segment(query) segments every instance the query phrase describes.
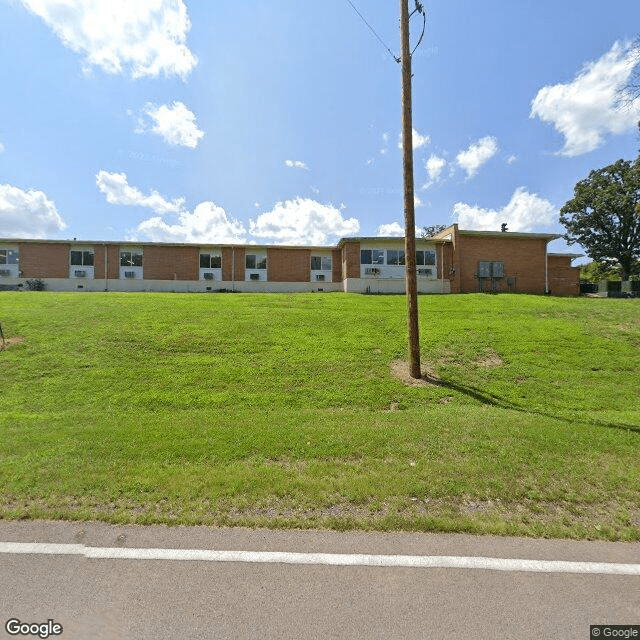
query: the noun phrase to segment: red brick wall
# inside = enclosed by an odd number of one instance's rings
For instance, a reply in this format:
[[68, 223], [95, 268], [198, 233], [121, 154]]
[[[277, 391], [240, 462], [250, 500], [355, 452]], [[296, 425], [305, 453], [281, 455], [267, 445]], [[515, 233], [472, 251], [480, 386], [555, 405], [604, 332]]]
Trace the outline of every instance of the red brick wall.
[[360, 278], [360, 242], [345, 242], [342, 248], [342, 273], [343, 279], [350, 278]]
[[331, 251], [332, 259], [332, 282], [342, 282], [342, 275], [341, 252], [338, 248]]
[[69, 253], [71, 245], [68, 243], [57, 244], [39, 243], [19, 243], [19, 250], [20, 254], [19, 259], [22, 278], [69, 278]]
[[[222, 281], [244, 281], [245, 277], [245, 249], [237, 247], [233, 248], [229, 247], [222, 247]], [[235, 270], [233, 267], [233, 257], [235, 254]]]
[[446, 244], [436, 244], [437, 277], [451, 280], [455, 277], [455, 274], [451, 274], [451, 270], [453, 266], [453, 246], [450, 243]]
[[[500, 261], [504, 263], [504, 277], [497, 281], [497, 290], [543, 294], [545, 290], [545, 274], [546, 240], [535, 238], [521, 238], [510, 236], [469, 236], [457, 234], [454, 256], [454, 266], [456, 270], [455, 292], [478, 292], [480, 284], [477, 276], [479, 261]], [[507, 278], [512, 278], [514, 283], [510, 288]], [[490, 287], [490, 279], [485, 286]]]
[[143, 271], [145, 279], [154, 280], [199, 280], [199, 247], [167, 246], [146, 245], [143, 250]]
[[107, 270], [109, 279], [119, 279], [119, 249], [118, 245], [110, 244], [99, 244], [95, 245], [94, 274], [95, 279], [104, 279], [105, 275], [105, 250], [107, 254]]
[[579, 287], [580, 267], [571, 267], [571, 258], [562, 256], [548, 256], [548, 269], [549, 287], [551, 295], [568, 296], [575, 296], [579, 295]]
[[277, 282], [310, 282], [310, 264], [311, 250], [307, 249], [286, 249], [274, 248], [272, 249], [267, 249], [267, 277], [268, 281]]

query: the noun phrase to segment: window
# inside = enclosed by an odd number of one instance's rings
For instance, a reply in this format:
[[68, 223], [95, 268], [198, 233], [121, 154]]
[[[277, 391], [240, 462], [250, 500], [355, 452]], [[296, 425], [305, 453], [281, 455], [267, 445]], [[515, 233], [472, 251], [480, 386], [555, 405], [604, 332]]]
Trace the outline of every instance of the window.
[[121, 251], [120, 254], [120, 267], [130, 267], [134, 266], [138, 267], [142, 267], [143, 254], [139, 251]]
[[221, 256], [213, 254], [200, 253], [200, 268], [205, 268], [207, 269], [212, 268], [217, 269], [221, 268]]
[[478, 275], [479, 278], [500, 278], [504, 277], [504, 267], [503, 262], [499, 261], [483, 261], [479, 262]]
[[262, 256], [258, 256], [254, 254], [246, 254], [245, 261], [245, 265], [246, 269], [267, 269], [267, 261], [266, 257]]
[[331, 257], [323, 256], [311, 256], [311, 270], [327, 270], [327, 271], [332, 269], [332, 264]]
[[375, 249], [370, 250], [361, 250], [361, 264], [384, 264], [384, 251]]
[[90, 251], [70, 250], [70, 264], [73, 266], [94, 266], [94, 251]]
[[435, 251], [427, 250], [420, 250], [416, 252], [416, 266], [427, 266], [436, 264], [436, 256]]
[[387, 265], [405, 265], [405, 254], [404, 250], [387, 250]]
[[11, 264], [18, 264], [19, 260], [19, 252], [14, 250], [8, 249], [0, 249], [0, 265]]

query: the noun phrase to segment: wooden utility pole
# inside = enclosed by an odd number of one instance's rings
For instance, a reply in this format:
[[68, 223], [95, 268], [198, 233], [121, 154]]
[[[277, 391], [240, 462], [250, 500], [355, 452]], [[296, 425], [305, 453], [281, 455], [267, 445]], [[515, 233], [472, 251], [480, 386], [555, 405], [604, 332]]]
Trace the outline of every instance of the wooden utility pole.
[[400, 0], [401, 52], [402, 74], [402, 122], [404, 190], [405, 242], [405, 262], [408, 330], [409, 340], [409, 367], [411, 377], [418, 379], [421, 375], [418, 318], [415, 230], [413, 161], [412, 118], [412, 90], [411, 55], [409, 39], [409, 19], [408, 0]]

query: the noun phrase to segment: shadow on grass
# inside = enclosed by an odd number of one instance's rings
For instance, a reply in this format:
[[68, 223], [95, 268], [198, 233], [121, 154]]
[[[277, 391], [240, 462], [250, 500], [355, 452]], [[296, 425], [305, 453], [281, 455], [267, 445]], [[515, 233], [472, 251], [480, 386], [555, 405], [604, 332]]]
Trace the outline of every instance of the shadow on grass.
[[440, 379], [437, 383], [439, 386], [451, 389], [474, 399], [483, 404], [499, 408], [506, 409], [523, 413], [537, 415], [570, 424], [577, 422], [583, 422], [600, 427], [610, 428], [631, 431], [640, 435], [640, 426], [629, 424], [603, 421], [596, 419], [587, 419], [573, 420], [564, 416], [531, 408], [524, 407], [497, 396], [481, 390], [475, 387], [462, 385], [445, 379]]

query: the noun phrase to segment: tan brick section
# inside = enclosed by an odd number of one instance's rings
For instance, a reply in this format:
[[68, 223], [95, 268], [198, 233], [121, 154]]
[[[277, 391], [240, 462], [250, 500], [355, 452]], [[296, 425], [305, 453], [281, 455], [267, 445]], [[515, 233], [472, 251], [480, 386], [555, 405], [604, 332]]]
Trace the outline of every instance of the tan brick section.
[[[244, 281], [245, 277], [245, 249], [242, 247], [222, 247], [222, 281]], [[233, 265], [234, 256], [235, 258], [235, 269]]]
[[579, 283], [580, 275], [580, 267], [571, 267], [571, 257], [565, 256], [548, 256], [548, 267], [549, 287], [551, 295], [568, 296], [575, 296], [579, 295], [580, 287]]
[[341, 252], [339, 249], [333, 249], [331, 253], [332, 257], [332, 282], [336, 283], [342, 281], [342, 275]]
[[[538, 238], [520, 238], [512, 236], [497, 237], [457, 235], [455, 248], [454, 263], [456, 274], [452, 282], [452, 292], [478, 292], [480, 288], [480, 281], [477, 276], [479, 261], [500, 261], [504, 263], [504, 277], [496, 281], [496, 290], [506, 292], [510, 291], [541, 294], [545, 293], [545, 274], [546, 240]], [[484, 286], [490, 289], [491, 283], [490, 279]]]
[[45, 243], [19, 243], [19, 250], [20, 254], [19, 259], [21, 276], [25, 278], [68, 278], [69, 274], [69, 264], [70, 256], [69, 252], [71, 247], [70, 243], [53, 244]]
[[267, 279], [271, 282], [310, 282], [310, 266], [311, 250], [307, 249], [289, 248], [269, 248], [267, 251]]
[[155, 280], [176, 280], [191, 281], [199, 279], [199, 247], [190, 246], [175, 246], [145, 245], [143, 251], [143, 267], [144, 279]]
[[453, 246], [449, 243], [438, 243], [436, 246], [437, 277], [440, 279], [451, 280], [453, 286], [453, 279], [455, 278], [455, 274], [451, 272], [453, 265]]
[[360, 277], [360, 242], [345, 242], [342, 248], [342, 275], [343, 279]]

